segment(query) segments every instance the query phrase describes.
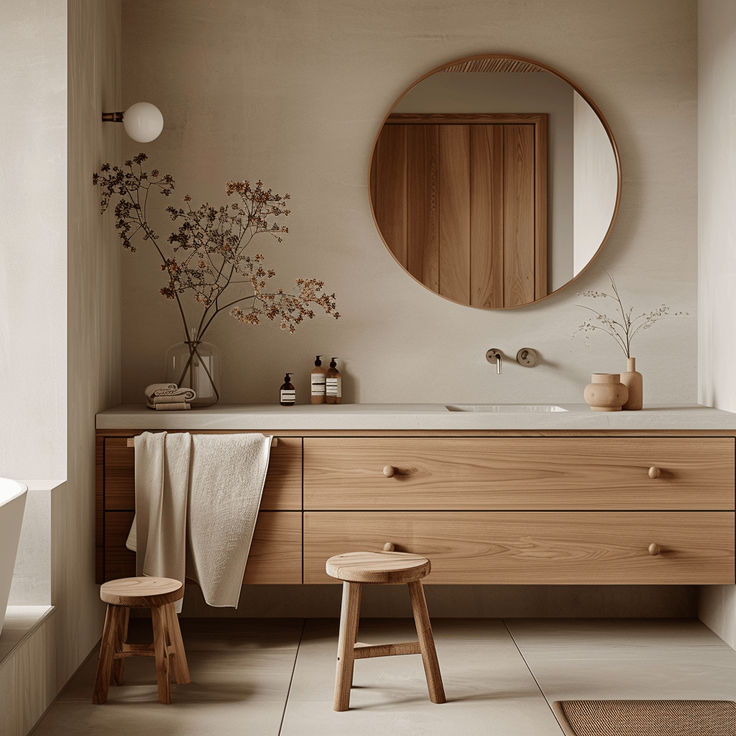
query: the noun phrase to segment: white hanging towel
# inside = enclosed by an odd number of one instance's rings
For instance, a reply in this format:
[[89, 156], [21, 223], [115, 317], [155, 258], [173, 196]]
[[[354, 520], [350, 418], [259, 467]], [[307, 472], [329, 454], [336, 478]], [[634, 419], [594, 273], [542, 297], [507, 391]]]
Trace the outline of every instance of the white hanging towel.
[[186, 558], [186, 528], [191, 450], [191, 435], [187, 433], [155, 433], [145, 432], [135, 438], [135, 502], [136, 514], [125, 546], [136, 553], [136, 575], [171, 577], [184, 583]]
[[206, 603], [215, 607], [237, 607], [247, 560], [252, 540], [269, 462], [271, 437], [260, 434], [197, 434], [192, 436], [192, 455], [188, 518], [189, 537], [187, 574], [199, 583]]
[[194, 435], [187, 433], [145, 433], [135, 438], [136, 516], [125, 546], [136, 552], [137, 574], [170, 577], [184, 581], [185, 575], [199, 583], [205, 600], [212, 607], [237, 607], [244, 573], [251, 544], [269, 461], [271, 438], [260, 434]]

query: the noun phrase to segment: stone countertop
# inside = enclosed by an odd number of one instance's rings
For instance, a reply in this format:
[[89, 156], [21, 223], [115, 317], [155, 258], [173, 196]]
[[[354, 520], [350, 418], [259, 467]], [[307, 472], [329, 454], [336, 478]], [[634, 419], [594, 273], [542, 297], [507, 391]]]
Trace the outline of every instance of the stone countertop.
[[586, 404], [558, 404], [564, 411], [553, 412], [513, 410], [511, 405], [502, 405], [503, 411], [451, 411], [443, 404], [360, 404], [279, 406], [279, 405], [222, 405], [182, 411], [153, 411], [142, 405], [122, 405], [96, 414], [96, 428], [100, 430], [252, 430], [265, 431], [290, 430], [399, 430], [578, 431], [665, 431], [669, 430], [736, 431], [736, 414], [699, 405], [665, 406], [651, 406], [639, 411], [592, 412]]

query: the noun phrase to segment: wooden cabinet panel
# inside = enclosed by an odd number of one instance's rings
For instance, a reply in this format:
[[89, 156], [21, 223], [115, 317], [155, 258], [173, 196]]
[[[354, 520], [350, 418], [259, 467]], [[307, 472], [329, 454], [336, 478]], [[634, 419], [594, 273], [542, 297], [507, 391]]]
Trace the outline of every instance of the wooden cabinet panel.
[[[606, 510], [665, 509], [732, 510], [734, 506], [734, 438], [648, 437], [528, 437], [462, 438], [456, 437], [304, 438], [304, 509], [319, 510], [401, 510], [481, 510], [485, 509], [554, 510]], [[383, 470], [387, 465], [396, 468], [393, 477], [385, 477]], [[659, 468], [659, 478], [649, 478], [649, 467]]]
[[[323, 571], [326, 559], [338, 553], [363, 550], [379, 551], [385, 542], [393, 542], [397, 549], [429, 556], [432, 567], [427, 583], [480, 584], [729, 584], [734, 582], [734, 514], [727, 512], [396, 512], [304, 512], [304, 582], [323, 583], [333, 580]], [[652, 556], [647, 549], [653, 543], [660, 545], [661, 553]]]
[[[301, 510], [301, 472], [302, 440], [298, 437], [280, 437], [277, 446], [272, 448], [267, 476], [260, 509], [265, 510]], [[104, 496], [105, 510], [131, 510], [135, 508], [134, 449], [127, 447], [127, 437], [106, 437], [105, 441], [104, 458]]]
[[[260, 512], [258, 518], [244, 578], [244, 583], [277, 584], [298, 584], [302, 582], [302, 525], [301, 512]], [[105, 552], [104, 567], [106, 580], [135, 575], [135, 554], [124, 547], [134, 514], [126, 511], [105, 512]]]
[[458, 125], [441, 125], [439, 131], [439, 294], [462, 304], [470, 304], [470, 166], [470, 126]]
[[[420, 125], [418, 126], [406, 126], [407, 159], [406, 163], [407, 233], [407, 252], [406, 263], [401, 263], [410, 273], [428, 288], [437, 292], [439, 285], [439, 125]], [[396, 202], [390, 205], [396, 207]]]
[[500, 308], [504, 306], [504, 271], [503, 164], [504, 125], [472, 125], [470, 129], [471, 140], [470, 195], [471, 250], [470, 289], [471, 306], [486, 308]]
[[302, 512], [260, 512], [258, 518], [245, 575], [244, 582], [250, 584], [300, 584], [302, 580]]
[[[504, 306], [519, 306], [535, 300], [535, 222], [533, 215], [535, 207], [535, 131], [532, 125], [504, 125], [503, 232], [504, 296]], [[545, 296], [546, 292], [536, 297]]]
[[506, 114], [502, 113], [391, 113], [377, 139], [372, 161], [370, 185], [375, 221], [389, 250], [406, 270], [428, 288], [458, 303], [485, 308], [516, 307], [547, 295], [547, 114], [541, 113]]
[[118, 512], [106, 512], [104, 516], [104, 537], [105, 541], [104, 554], [104, 579], [97, 582], [135, 576], [136, 570], [135, 553], [130, 551], [124, 546], [134, 517], [134, 511], [120, 511]]
[[385, 241], [390, 244], [390, 248], [399, 262], [406, 268], [407, 262], [407, 218], [406, 181], [407, 174], [406, 153], [406, 131], [404, 127], [387, 126], [377, 141], [371, 173], [371, 187], [375, 218]]

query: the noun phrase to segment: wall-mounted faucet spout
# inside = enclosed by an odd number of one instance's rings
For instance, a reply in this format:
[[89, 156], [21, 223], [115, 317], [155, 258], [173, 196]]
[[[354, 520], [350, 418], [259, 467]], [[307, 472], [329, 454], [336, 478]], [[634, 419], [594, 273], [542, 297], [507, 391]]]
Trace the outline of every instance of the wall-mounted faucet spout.
[[502, 352], [497, 349], [493, 348], [486, 351], [486, 360], [491, 363], [495, 362], [496, 364], [497, 374], [500, 375], [502, 371]]

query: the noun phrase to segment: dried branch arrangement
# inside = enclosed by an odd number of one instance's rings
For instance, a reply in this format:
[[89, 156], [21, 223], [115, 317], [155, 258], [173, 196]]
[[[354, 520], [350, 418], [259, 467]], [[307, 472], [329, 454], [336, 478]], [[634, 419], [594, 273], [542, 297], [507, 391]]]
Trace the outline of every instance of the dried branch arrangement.
[[[226, 310], [237, 320], [248, 325], [257, 325], [265, 318], [279, 323], [281, 328], [293, 333], [298, 323], [314, 317], [316, 308], [337, 318], [335, 293], [326, 293], [323, 281], [315, 278], [297, 278], [294, 291], [267, 287], [277, 273], [264, 265], [265, 257], [261, 252], [252, 253], [249, 248], [257, 237], [268, 234], [280, 244], [289, 229], [280, 221], [291, 213], [286, 207], [289, 195], [276, 194], [259, 180], [254, 184], [246, 180], [227, 182], [225, 192], [234, 201], [218, 207], [205, 203], [195, 207], [188, 195], [184, 197], [184, 207], [166, 207], [174, 228], [164, 246], [149, 220], [149, 199], [152, 195], [171, 196], [175, 186], [174, 178], [155, 169], [145, 171], [146, 154], [140, 153], [120, 166], [103, 165], [93, 176], [93, 184], [99, 188], [101, 213], [114, 203], [115, 226], [125, 249], [135, 253], [137, 240], [147, 241], [157, 252], [161, 260], [161, 268], [166, 274], [166, 283], [160, 290], [163, 296], [176, 302], [181, 317], [185, 341], [189, 341], [191, 327], [200, 343], [216, 316]], [[189, 291], [202, 309], [195, 323], [189, 322], [181, 296]]]
[[686, 315], [686, 312], [674, 311], [668, 306], [664, 304], [649, 312], [635, 313], [635, 307], [625, 307], [613, 277], [609, 274], [611, 293], [594, 290], [586, 290], [580, 293], [580, 296], [596, 300], [604, 300], [605, 305], [612, 303], [613, 309], [613, 317], [603, 309], [581, 304], [577, 305], [591, 313], [576, 329], [576, 333], [584, 333], [587, 340], [594, 332], [602, 332], [610, 336], [624, 353], [627, 358], [631, 357], [631, 347], [633, 339], [642, 331], [650, 328], [661, 319], [670, 316], [677, 316]]

